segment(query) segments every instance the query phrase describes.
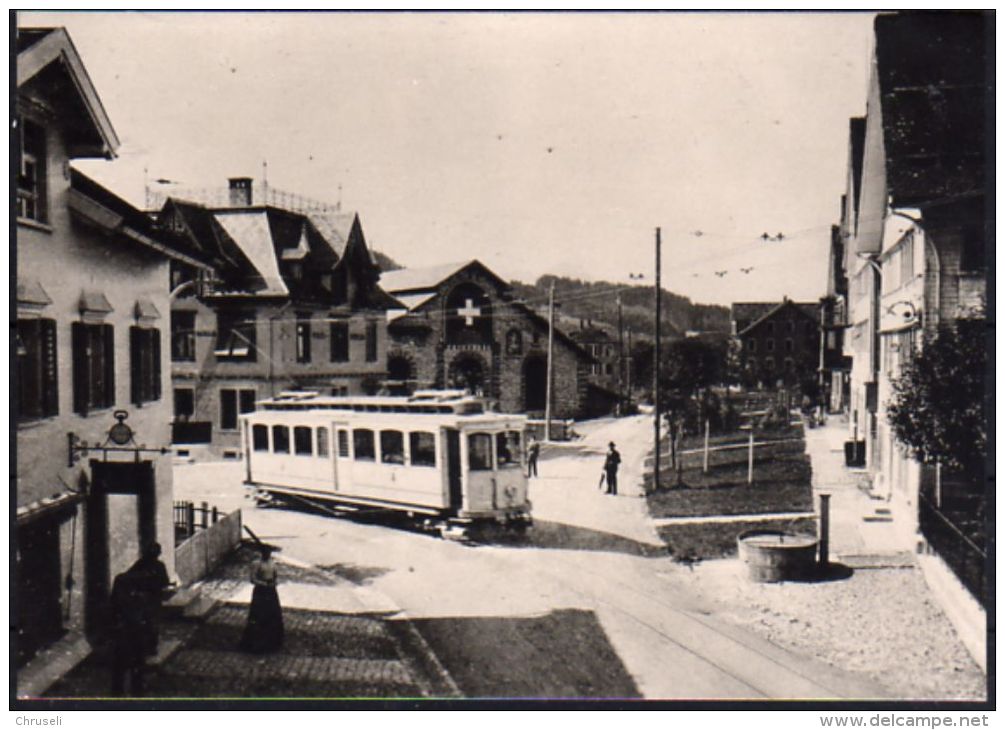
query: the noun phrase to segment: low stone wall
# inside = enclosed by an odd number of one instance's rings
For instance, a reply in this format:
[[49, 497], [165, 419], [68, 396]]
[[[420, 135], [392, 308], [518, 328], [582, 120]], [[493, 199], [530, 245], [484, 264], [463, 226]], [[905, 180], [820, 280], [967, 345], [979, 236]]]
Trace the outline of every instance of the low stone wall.
[[180, 585], [188, 585], [204, 577], [229, 553], [240, 543], [242, 531], [241, 510], [235, 510], [206, 529], [198, 531], [175, 549], [175, 568]]
[[924, 577], [937, 603], [951, 622], [964, 646], [981, 669], [987, 672], [987, 620], [985, 610], [963, 585], [944, 561], [937, 554], [923, 554], [918, 556], [918, 562]]

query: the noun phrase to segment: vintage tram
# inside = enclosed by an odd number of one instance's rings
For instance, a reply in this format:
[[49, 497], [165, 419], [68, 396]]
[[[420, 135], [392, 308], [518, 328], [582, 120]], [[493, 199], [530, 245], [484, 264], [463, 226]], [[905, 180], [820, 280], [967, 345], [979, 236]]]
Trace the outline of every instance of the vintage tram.
[[450, 537], [464, 536], [470, 526], [488, 521], [522, 529], [531, 523], [524, 458], [526, 417], [519, 415], [487, 412], [483, 401], [459, 391], [420, 391], [409, 397], [375, 396], [326, 396], [311, 392], [286, 392], [257, 404], [257, 411], [241, 416], [246, 486], [254, 490], [257, 501], [315, 505], [327, 511], [399, 511]]

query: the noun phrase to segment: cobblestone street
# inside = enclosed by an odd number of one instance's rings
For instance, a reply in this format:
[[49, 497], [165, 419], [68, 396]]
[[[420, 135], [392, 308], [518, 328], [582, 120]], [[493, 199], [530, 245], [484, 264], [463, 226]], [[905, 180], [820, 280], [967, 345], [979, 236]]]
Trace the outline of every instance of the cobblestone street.
[[[352, 614], [334, 611], [284, 607], [285, 639], [280, 653], [262, 656], [241, 652], [238, 647], [247, 616], [247, 602], [242, 599], [250, 551], [244, 548], [236, 553], [202, 584], [202, 594], [217, 603], [202, 619], [166, 620], [161, 633], [162, 654], [170, 652], [148, 668], [144, 697], [225, 698], [416, 698], [449, 694], [422, 668], [421, 649], [409, 646], [410, 630], [406, 622], [371, 613]], [[50, 689], [46, 696], [57, 698], [107, 698], [111, 684], [111, 657], [100, 649]], [[315, 603], [325, 603], [334, 591], [346, 591], [346, 582], [325, 573], [282, 563], [280, 595], [313, 595]]]

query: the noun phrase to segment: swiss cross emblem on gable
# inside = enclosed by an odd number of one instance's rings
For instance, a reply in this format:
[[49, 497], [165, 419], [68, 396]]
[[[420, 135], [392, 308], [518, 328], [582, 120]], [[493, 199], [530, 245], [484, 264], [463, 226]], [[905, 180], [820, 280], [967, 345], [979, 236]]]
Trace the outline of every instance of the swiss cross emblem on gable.
[[458, 308], [457, 315], [465, 317], [465, 326], [472, 326], [474, 322], [474, 318], [481, 315], [481, 308], [474, 306], [474, 302], [471, 298], [467, 298], [464, 307]]

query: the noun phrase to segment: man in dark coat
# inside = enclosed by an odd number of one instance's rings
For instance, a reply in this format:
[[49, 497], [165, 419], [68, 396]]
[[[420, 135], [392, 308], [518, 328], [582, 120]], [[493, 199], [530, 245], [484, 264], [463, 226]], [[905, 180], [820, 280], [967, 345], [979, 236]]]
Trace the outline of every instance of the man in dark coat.
[[614, 442], [609, 442], [609, 450], [606, 455], [604, 466], [604, 470], [607, 483], [607, 494], [617, 495], [617, 474], [619, 466], [621, 460], [619, 452], [616, 450]]
[[528, 465], [528, 478], [538, 476], [537, 464], [540, 451], [540, 443], [532, 437], [532, 439], [528, 447], [528, 457], [527, 461]]
[[112, 627], [112, 640], [111, 644], [113, 669], [112, 696], [142, 696], [144, 688], [145, 648], [145, 638], [147, 634], [147, 599], [141, 579], [129, 570], [115, 577], [111, 594]]
[[165, 591], [169, 588], [170, 583], [166, 567], [160, 559], [161, 547], [158, 543], [154, 542], [145, 549], [141, 557], [127, 572], [133, 577], [143, 597], [144, 607], [144, 628], [142, 640], [144, 653], [149, 656], [156, 655], [158, 649], [161, 605], [165, 597]]

